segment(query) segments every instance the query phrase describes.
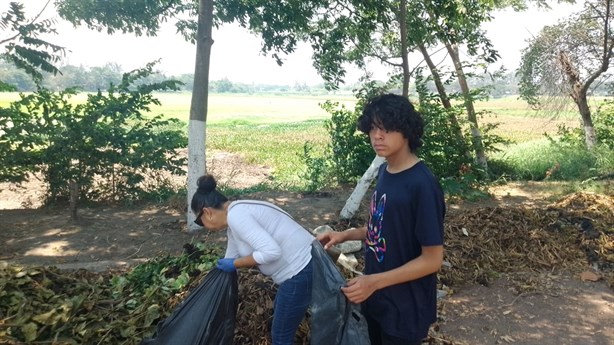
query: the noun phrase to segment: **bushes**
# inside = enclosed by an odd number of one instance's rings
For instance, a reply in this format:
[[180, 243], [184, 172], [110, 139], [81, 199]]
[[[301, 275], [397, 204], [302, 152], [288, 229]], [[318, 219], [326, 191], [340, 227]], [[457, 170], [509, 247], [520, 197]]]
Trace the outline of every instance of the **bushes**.
[[[450, 108], [444, 108], [436, 95], [429, 92], [423, 79], [418, 78], [416, 82], [419, 99], [417, 106], [425, 121], [424, 146], [420, 148], [418, 154], [442, 181], [447, 193], [455, 194], [467, 194], [480, 187], [480, 180], [487, 176], [473, 165], [471, 138], [468, 124], [459, 120], [463, 112], [462, 106], [454, 106]], [[375, 95], [389, 92], [390, 85], [379, 85], [375, 83], [367, 83], [355, 93], [358, 100], [356, 108], [352, 111], [335, 103], [327, 102], [322, 106], [332, 117], [326, 123], [326, 129], [330, 137], [330, 144], [322, 155], [318, 156], [307, 143], [302, 156], [308, 170], [302, 177], [308, 180], [308, 190], [312, 191], [330, 185], [334, 182], [342, 184], [356, 182], [368, 168], [375, 156], [370, 144], [368, 136], [358, 131], [356, 125], [364, 104]], [[502, 142], [501, 138], [489, 133], [497, 126], [482, 129], [483, 146], [488, 150], [493, 151], [497, 143]]]
[[498, 154], [491, 159], [491, 167], [497, 175], [519, 180], [584, 180], [605, 178], [614, 172], [614, 161], [613, 157], [614, 141], [614, 102], [606, 101], [598, 110], [594, 117], [594, 124], [597, 135], [597, 145], [590, 150], [585, 146], [584, 134], [581, 128], [571, 129], [560, 125], [556, 136], [547, 136], [542, 140], [518, 144], [508, 147], [505, 151]]
[[[149, 192], [149, 186], [152, 180], [163, 186], [168, 183], [162, 172], [182, 173], [186, 158], [177, 156], [176, 150], [188, 145], [183, 129], [184, 125], [175, 119], [163, 119], [161, 115], [149, 118], [144, 115], [149, 109], [149, 104], [160, 104], [151, 94], [155, 91], [177, 89], [178, 81], [169, 81], [132, 86], [152, 73], [153, 64], [149, 64], [146, 68], [125, 74], [119, 86], [111, 85], [107, 94], [100, 92], [89, 95], [85, 103], [74, 105], [69, 99], [76, 94], [75, 88], [56, 93], [41, 88], [35, 93], [21, 96], [20, 100], [11, 104], [9, 108], [0, 108], [0, 127], [4, 131], [0, 137], [0, 180], [23, 181], [29, 172], [41, 172], [48, 184], [47, 201], [52, 202], [79, 198], [83, 200], [130, 200], [139, 199]], [[76, 186], [71, 193], [71, 185]]]
[[331, 114], [331, 119], [326, 121], [325, 127], [330, 137], [330, 143], [328, 149], [330, 162], [334, 168], [334, 176], [339, 183], [356, 182], [369, 166], [375, 155], [372, 149], [367, 136], [357, 130], [356, 122], [360, 114], [361, 107], [357, 106], [354, 112], [344, 107], [338, 108], [338, 105], [328, 101], [321, 107]]

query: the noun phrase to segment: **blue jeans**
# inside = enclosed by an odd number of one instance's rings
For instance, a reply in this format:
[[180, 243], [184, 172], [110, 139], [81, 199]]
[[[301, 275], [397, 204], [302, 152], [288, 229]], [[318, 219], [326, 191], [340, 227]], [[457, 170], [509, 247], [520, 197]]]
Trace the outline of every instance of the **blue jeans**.
[[279, 285], [275, 299], [274, 310], [271, 334], [273, 345], [293, 345], [296, 332], [311, 302], [313, 273], [311, 260], [308, 265], [298, 274]]

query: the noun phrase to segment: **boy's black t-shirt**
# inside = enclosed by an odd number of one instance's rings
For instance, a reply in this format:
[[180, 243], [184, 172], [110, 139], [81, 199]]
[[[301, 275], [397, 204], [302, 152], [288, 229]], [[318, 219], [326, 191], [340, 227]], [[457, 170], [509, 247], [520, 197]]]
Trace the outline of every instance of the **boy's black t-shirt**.
[[[370, 216], [367, 231], [365, 261], [365, 273], [370, 274], [388, 271], [403, 265], [419, 256], [422, 246], [430, 246], [443, 245], [443, 222], [445, 215], [445, 204], [443, 192], [437, 180], [428, 167], [421, 161], [409, 169], [393, 174], [386, 171], [387, 163], [380, 166], [376, 187], [371, 199]], [[420, 340], [427, 336], [429, 327], [436, 319], [436, 273], [413, 281], [392, 286], [376, 291], [363, 305], [364, 313], [380, 323], [381, 328], [386, 334], [410, 340]]]

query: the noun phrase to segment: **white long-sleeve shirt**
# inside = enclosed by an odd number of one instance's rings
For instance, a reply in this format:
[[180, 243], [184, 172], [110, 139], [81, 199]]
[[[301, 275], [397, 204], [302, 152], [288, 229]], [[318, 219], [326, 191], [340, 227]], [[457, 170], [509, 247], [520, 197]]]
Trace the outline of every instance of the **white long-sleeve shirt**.
[[280, 284], [300, 272], [311, 260], [311, 245], [315, 237], [296, 222], [284, 211], [271, 203], [252, 200], [239, 200], [231, 203], [228, 208], [227, 219], [228, 226], [227, 233], [228, 242], [225, 258], [237, 258], [252, 255], [262, 273], [271, 277], [276, 284]]

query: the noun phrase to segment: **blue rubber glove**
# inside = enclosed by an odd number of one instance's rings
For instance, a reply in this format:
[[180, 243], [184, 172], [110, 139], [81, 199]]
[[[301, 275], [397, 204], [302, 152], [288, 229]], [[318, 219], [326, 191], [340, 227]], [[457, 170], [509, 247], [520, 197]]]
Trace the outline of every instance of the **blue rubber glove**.
[[217, 261], [217, 263], [216, 267], [221, 270], [225, 272], [231, 272], [236, 271], [236, 267], [234, 265], [235, 258], [222, 258]]

